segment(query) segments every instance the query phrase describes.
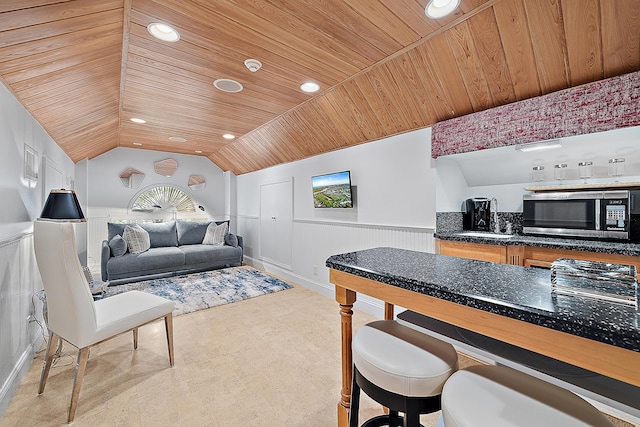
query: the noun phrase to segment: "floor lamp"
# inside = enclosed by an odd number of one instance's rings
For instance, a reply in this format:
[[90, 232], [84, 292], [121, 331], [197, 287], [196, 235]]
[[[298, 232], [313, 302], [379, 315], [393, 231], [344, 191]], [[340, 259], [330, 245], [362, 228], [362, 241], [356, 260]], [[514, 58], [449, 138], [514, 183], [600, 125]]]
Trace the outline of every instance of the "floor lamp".
[[[54, 189], [50, 193], [46, 201], [40, 216], [36, 221], [69, 222], [86, 222], [81, 207], [73, 190], [68, 190], [62, 189], [58, 190]], [[46, 298], [44, 291], [40, 291], [39, 296], [43, 303], [43, 314], [48, 324], [46, 302]], [[62, 340], [59, 340], [55, 355], [56, 358], [62, 354]], [[40, 270], [41, 277], [48, 272]], [[34, 231], [34, 239], [39, 238]]]

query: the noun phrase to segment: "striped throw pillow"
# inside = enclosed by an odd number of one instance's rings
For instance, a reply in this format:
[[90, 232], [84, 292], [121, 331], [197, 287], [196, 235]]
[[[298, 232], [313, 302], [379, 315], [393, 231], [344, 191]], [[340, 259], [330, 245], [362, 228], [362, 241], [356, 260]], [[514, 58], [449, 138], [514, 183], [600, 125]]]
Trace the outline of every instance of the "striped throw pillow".
[[207, 228], [202, 244], [218, 246], [224, 245], [225, 237], [228, 231], [228, 223], [226, 222], [218, 225], [213, 221]]
[[147, 251], [150, 247], [150, 240], [149, 233], [137, 224], [132, 226], [127, 225], [124, 230], [123, 237], [127, 244], [130, 253], [135, 254], [140, 253]]

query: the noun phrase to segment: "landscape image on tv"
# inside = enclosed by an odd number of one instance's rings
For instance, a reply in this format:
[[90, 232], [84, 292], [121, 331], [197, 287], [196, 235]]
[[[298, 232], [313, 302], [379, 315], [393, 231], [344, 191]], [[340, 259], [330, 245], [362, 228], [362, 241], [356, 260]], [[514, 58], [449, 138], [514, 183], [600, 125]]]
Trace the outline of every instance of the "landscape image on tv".
[[352, 208], [353, 206], [351, 190], [350, 173], [349, 171], [342, 172], [312, 177], [312, 183], [314, 206], [316, 208]]

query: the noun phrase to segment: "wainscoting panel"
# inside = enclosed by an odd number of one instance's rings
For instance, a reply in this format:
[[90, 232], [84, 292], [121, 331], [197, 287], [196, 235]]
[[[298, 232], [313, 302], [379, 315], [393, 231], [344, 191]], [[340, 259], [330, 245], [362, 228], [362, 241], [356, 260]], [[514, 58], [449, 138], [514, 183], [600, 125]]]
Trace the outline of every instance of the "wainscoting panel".
[[34, 296], [37, 291], [42, 288], [33, 251], [33, 233], [24, 233], [19, 235], [9, 237], [0, 241], [0, 418], [8, 406], [24, 375], [30, 366], [34, 356], [42, 341], [42, 331], [38, 323], [42, 323], [42, 303]]
[[[387, 225], [293, 219], [293, 262], [290, 270], [260, 260], [245, 251], [245, 262], [264, 269], [292, 282], [313, 290], [330, 298], [334, 298], [334, 287], [329, 281], [329, 270], [325, 265], [326, 259], [334, 254], [385, 246], [432, 253], [435, 252], [434, 227], [391, 226]], [[259, 222], [257, 218], [246, 216], [238, 216], [238, 233], [244, 236], [246, 246], [250, 247], [256, 245], [253, 239], [259, 237], [256, 231]], [[381, 312], [383, 305], [380, 301], [364, 296], [359, 296], [357, 307], [378, 316]]]
[[110, 220], [110, 217], [106, 216], [92, 216], [87, 219], [87, 266], [95, 276], [100, 274], [101, 250], [102, 241], [107, 238], [107, 224]]

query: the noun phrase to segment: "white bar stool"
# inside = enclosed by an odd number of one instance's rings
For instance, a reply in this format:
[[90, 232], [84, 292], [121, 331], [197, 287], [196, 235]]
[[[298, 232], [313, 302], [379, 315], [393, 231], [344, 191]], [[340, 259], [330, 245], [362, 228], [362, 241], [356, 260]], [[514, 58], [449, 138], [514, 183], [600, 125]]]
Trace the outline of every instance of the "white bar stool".
[[[357, 427], [360, 393], [360, 389], [378, 403], [389, 408], [389, 414], [375, 417], [365, 422], [361, 427], [383, 426], [381, 425], [412, 427], [420, 426], [419, 415], [440, 410], [440, 396], [444, 383], [458, 367], [457, 353], [452, 345], [390, 320], [372, 322], [360, 328], [356, 333], [352, 341], [353, 361], [354, 363], [350, 415], [350, 427]], [[399, 416], [399, 412], [404, 413], [404, 417]]]
[[444, 386], [442, 394], [442, 420], [445, 427], [513, 426], [522, 427], [556, 426], [569, 427], [612, 427], [613, 425], [601, 412], [576, 394], [557, 386], [508, 367], [507, 366], [474, 366], [459, 370], [448, 379]]

